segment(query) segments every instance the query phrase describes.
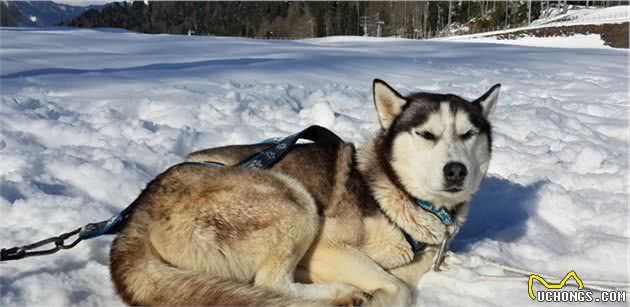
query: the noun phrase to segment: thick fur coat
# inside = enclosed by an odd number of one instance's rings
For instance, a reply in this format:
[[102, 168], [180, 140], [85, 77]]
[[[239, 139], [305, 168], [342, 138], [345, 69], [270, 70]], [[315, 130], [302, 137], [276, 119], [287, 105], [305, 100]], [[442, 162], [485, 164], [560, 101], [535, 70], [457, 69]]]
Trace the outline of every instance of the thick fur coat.
[[[191, 163], [175, 165], [154, 179], [134, 202], [135, 207], [129, 222], [115, 240], [111, 254], [111, 275], [118, 292], [126, 303], [137, 305], [323, 305], [356, 304], [404, 306], [409, 304], [417, 281], [431, 265], [433, 254], [431, 248], [415, 255], [404, 234], [429, 245], [438, 244], [450, 230], [430, 213], [414, 205], [412, 201], [420, 195], [451, 212], [459, 225], [465, 221], [467, 201], [481, 183], [481, 178], [463, 179], [447, 193], [408, 188], [419, 184], [415, 175], [406, 175], [408, 165], [400, 161], [400, 154], [412, 151], [411, 145], [401, 142], [401, 132], [390, 133], [402, 124], [401, 118], [414, 118], [403, 110], [415, 103], [445, 103], [419, 101], [415, 98], [404, 98], [379, 80], [374, 84], [376, 105], [383, 129], [367, 144], [357, 150], [353, 144], [326, 144], [318, 143], [298, 145], [268, 171], [231, 167], [266, 145], [242, 145], [208, 149], [191, 154], [190, 160], [223, 162], [227, 167], [212, 167]], [[448, 125], [464, 125], [480, 136], [474, 143], [462, 139], [463, 148], [471, 153], [455, 153], [477, 178], [485, 175], [490, 152], [489, 128], [485, 131], [469, 119], [457, 119], [456, 111], [451, 122], [443, 120], [443, 138]], [[496, 101], [495, 88], [477, 100], [464, 103], [479, 104], [478, 115], [484, 120]], [[411, 129], [440, 128], [439, 124], [427, 120], [408, 124]], [[483, 162], [468, 163], [465, 158]]]

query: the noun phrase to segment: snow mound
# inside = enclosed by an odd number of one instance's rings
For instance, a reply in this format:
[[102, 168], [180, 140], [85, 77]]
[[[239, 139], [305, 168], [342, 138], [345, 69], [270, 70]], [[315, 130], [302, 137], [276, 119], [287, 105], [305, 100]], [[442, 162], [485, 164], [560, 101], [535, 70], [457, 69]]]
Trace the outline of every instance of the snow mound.
[[334, 126], [335, 116], [334, 112], [328, 103], [324, 102], [320, 102], [313, 105], [307, 108], [302, 109], [298, 114], [299, 117], [303, 118], [306, 122], [310, 122], [321, 126], [329, 128]]

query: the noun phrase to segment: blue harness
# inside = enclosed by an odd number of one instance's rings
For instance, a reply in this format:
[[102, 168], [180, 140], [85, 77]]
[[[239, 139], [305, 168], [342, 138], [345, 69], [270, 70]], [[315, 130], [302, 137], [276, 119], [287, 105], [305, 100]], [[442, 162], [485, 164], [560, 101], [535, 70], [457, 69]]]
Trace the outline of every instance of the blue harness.
[[[68, 249], [73, 247], [81, 241], [105, 235], [118, 233], [127, 223], [134, 207], [135, 201], [119, 213], [104, 221], [88, 224], [78, 229], [28, 245], [0, 250], [0, 261], [21, 259], [25, 257], [50, 254], [62, 249]], [[237, 164], [240, 168], [261, 169], [268, 169], [283, 158], [295, 145], [300, 138], [316, 142], [336, 144], [343, 143], [342, 139], [328, 129], [318, 126], [311, 126], [300, 132], [281, 139], [270, 139], [259, 143], [271, 145], [265, 149], [253, 154]], [[443, 209], [434, 207], [430, 202], [416, 200], [415, 204], [438, 217], [443, 224], [448, 225], [453, 224], [450, 215]], [[422, 248], [423, 244], [417, 241], [401, 228], [406, 239], [415, 253]], [[28, 252], [30, 250], [53, 242], [56, 247], [48, 250]], [[190, 164], [197, 164], [216, 167], [226, 165], [215, 162], [183, 162]], [[65, 244], [64, 241], [77, 234], [78, 238], [70, 244]]]
[[[437, 208], [432, 204], [426, 201], [422, 200], [416, 199], [414, 203], [419, 207], [433, 214], [440, 220], [443, 225], [449, 225], [453, 224], [450, 214], [442, 208]], [[425, 247], [424, 243], [419, 242], [412, 237], [405, 231], [401, 227], [406, 240], [410, 244], [413, 251], [415, 253], [421, 250]]]
[[418, 206], [430, 212], [436, 216], [444, 225], [450, 225], [453, 223], [449, 213], [444, 209], [442, 208], [437, 208], [430, 203], [426, 201], [420, 200], [416, 200], [415, 203]]

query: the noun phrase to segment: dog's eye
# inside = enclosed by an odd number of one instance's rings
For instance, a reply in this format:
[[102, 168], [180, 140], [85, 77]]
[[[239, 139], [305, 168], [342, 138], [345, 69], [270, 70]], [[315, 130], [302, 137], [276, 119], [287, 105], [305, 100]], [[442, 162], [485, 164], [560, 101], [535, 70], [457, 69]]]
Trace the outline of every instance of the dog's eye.
[[427, 131], [421, 131], [423, 132], [416, 131], [415, 133], [425, 139], [430, 141], [434, 141], [436, 140], [436, 136], [433, 134]]
[[469, 139], [476, 134], [476, 132], [472, 130], [467, 131], [465, 134], [460, 135], [460, 139], [464, 140], [468, 140]]

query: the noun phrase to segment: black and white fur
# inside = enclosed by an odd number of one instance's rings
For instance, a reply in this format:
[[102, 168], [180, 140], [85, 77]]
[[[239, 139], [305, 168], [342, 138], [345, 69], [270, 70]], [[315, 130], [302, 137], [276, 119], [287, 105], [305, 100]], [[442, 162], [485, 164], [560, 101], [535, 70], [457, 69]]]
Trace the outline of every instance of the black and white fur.
[[[429, 201], [435, 206], [455, 211], [458, 224], [463, 224], [467, 210], [465, 204], [477, 190], [488, 169], [491, 153], [492, 135], [488, 117], [494, 109], [499, 96], [500, 84], [496, 84], [480, 97], [472, 101], [468, 101], [456, 95], [449, 94], [415, 93], [404, 97], [383, 81], [376, 79], [373, 84], [374, 100], [384, 135], [380, 150], [388, 164], [391, 165], [393, 180], [398, 182], [405, 191], [414, 198]], [[460, 173], [453, 176], [453, 165], [457, 166], [455, 171]]]

